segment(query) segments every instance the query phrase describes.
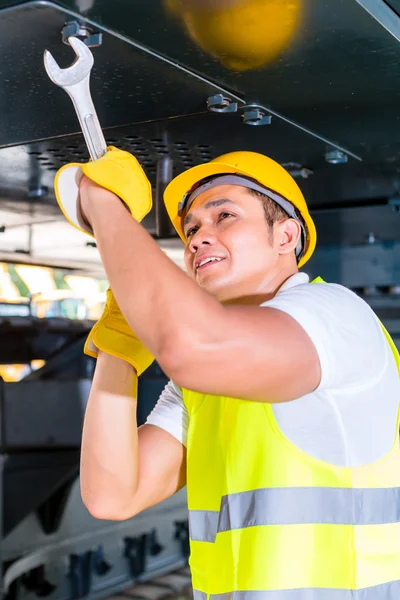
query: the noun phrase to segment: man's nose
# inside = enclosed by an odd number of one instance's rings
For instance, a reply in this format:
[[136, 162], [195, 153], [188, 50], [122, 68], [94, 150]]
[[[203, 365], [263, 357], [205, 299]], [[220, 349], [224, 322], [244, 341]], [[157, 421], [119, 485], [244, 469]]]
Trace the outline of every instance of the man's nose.
[[215, 241], [215, 237], [212, 233], [210, 229], [211, 228], [201, 227], [192, 235], [189, 244], [189, 246], [192, 252], [196, 252], [202, 245], [212, 245]]

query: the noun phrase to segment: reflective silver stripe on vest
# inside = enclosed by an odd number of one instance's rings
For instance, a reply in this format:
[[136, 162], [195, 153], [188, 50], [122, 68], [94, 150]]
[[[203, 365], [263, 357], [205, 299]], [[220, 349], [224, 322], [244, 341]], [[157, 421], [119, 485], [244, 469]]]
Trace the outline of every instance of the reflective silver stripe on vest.
[[219, 512], [217, 511], [200, 511], [194, 510], [189, 512], [189, 525], [190, 539], [194, 541], [213, 542], [215, 541], [215, 537], [218, 530]]
[[207, 594], [203, 592], [197, 590], [193, 590], [193, 600], [207, 600]]
[[214, 542], [218, 533], [255, 526], [298, 524], [374, 525], [400, 522], [400, 488], [356, 488], [302, 487], [304, 488], [269, 488], [228, 495], [222, 498], [220, 512], [214, 511], [189, 511], [191, 540], [195, 541]]
[[[400, 596], [400, 580], [362, 589], [358, 590], [354, 590], [323, 588], [307, 588], [288, 590], [256, 591], [243, 591], [221, 594], [212, 594], [209, 596], [210, 600], [314, 600], [399, 600]], [[198, 600], [202, 600], [208, 596], [205, 593], [203, 597], [198, 596]]]

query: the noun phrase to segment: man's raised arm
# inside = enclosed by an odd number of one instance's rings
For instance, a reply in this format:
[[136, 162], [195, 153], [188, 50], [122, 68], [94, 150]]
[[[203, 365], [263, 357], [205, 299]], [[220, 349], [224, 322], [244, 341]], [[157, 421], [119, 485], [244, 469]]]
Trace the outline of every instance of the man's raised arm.
[[161, 428], [151, 425], [144, 425], [138, 429], [136, 417], [137, 407], [137, 378], [136, 371], [128, 362], [99, 351], [93, 383], [85, 415], [83, 433], [81, 461], [81, 492], [84, 503], [93, 516], [100, 519], [121, 520], [128, 519], [148, 507], [156, 504], [172, 495], [185, 485], [185, 448], [179, 441]]

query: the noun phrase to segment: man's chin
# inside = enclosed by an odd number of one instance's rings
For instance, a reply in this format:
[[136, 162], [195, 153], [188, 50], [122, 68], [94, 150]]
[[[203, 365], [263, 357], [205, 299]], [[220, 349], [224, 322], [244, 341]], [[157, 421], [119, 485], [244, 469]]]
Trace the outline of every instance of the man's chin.
[[219, 291], [223, 290], [224, 286], [222, 282], [218, 280], [218, 278], [206, 277], [208, 278], [197, 278], [197, 282], [200, 287], [206, 291], [213, 295], [218, 295]]
[[198, 282], [201, 288], [203, 289], [213, 296], [222, 303], [225, 302], [230, 302], [232, 294], [231, 293], [230, 286], [218, 279], [214, 279], [201, 282]]

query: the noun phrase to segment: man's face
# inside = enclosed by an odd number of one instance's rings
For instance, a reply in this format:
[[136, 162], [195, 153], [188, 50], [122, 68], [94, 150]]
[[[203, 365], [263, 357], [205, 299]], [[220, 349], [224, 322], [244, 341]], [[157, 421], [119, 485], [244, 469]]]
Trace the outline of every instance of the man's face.
[[260, 199], [250, 193], [245, 187], [232, 185], [221, 185], [205, 191], [196, 198], [184, 219], [184, 230], [187, 240], [185, 251], [185, 263], [188, 273], [196, 280], [199, 285], [214, 295], [222, 302], [246, 296], [265, 293], [268, 289], [268, 283], [275, 276], [278, 265], [279, 254], [276, 227], [271, 235]]

